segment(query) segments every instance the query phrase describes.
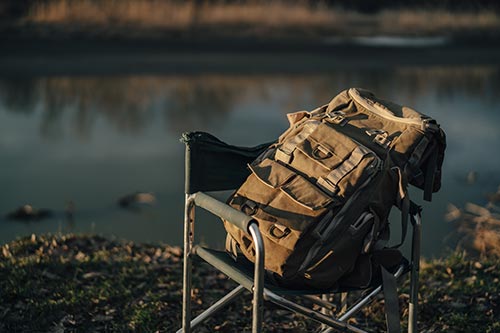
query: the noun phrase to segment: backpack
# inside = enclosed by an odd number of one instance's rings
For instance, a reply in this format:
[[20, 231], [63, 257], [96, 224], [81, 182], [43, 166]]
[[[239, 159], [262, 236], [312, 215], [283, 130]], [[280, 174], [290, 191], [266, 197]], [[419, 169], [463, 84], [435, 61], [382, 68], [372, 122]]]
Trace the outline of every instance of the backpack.
[[[379, 99], [369, 91], [352, 88], [340, 93], [327, 104], [309, 112], [302, 111], [286, 115], [291, 126], [249, 166], [250, 175], [228, 200], [229, 205], [251, 216], [258, 222], [265, 246], [265, 267], [270, 276], [277, 284], [296, 289], [312, 288], [328, 289], [340, 286], [359, 287], [368, 286], [376, 274], [377, 265], [389, 266], [400, 262], [401, 258], [399, 251], [386, 247], [389, 236], [388, 214], [394, 205], [402, 211], [402, 244], [410, 207], [407, 185], [411, 184], [423, 190], [425, 200], [431, 200], [432, 193], [439, 190], [441, 182], [441, 169], [445, 147], [445, 134], [435, 120], [410, 108]], [[235, 256], [239, 252], [254, 262], [255, 251], [250, 236], [225, 221], [227, 233], [226, 250]]]

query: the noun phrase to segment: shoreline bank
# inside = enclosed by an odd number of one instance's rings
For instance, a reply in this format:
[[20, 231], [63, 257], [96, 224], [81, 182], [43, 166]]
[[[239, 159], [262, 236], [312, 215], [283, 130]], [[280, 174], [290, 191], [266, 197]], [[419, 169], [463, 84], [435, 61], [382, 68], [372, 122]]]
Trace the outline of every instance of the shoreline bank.
[[348, 40], [341, 40], [326, 42], [315, 40], [285, 40], [280, 42], [250, 39], [231, 39], [218, 38], [210, 40], [204, 39], [182, 40], [175, 39], [163, 40], [129, 40], [119, 39], [107, 40], [91, 39], [59, 40], [10, 40], [0, 39], [0, 76], [39, 76], [113, 74], [185, 74], [218, 73], [312, 73], [341, 68], [352, 69], [387, 68], [421, 66], [498, 66], [500, 62], [500, 42], [495, 44], [478, 42], [472, 45], [456, 42], [425, 46], [400, 45], [384, 44], [371, 43], [365, 38], [362, 43], [354, 43]]
[[[0, 330], [27, 331], [71, 330], [104, 331], [124, 331], [128, 330], [169, 332], [179, 328], [181, 311], [182, 253], [181, 248], [160, 244], [140, 244], [95, 236], [81, 235], [39, 236], [33, 235], [1, 246], [0, 259], [0, 286], [3, 301], [0, 305]], [[494, 320], [500, 313], [500, 273], [497, 268], [500, 264], [498, 259], [489, 258], [477, 259], [456, 251], [441, 259], [424, 260], [421, 265], [419, 330], [427, 332], [446, 331], [470, 331], [493, 332], [500, 330], [500, 322]], [[193, 304], [194, 312], [198, 313], [235, 284], [197, 260], [194, 265], [194, 285]], [[245, 330], [252, 326], [249, 303], [251, 297], [244, 297], [228, 309], [209, 321], [200, 328], [201, 332]], [[265, 304], [265, 316], [273, 319], [266, 321], [266, 330], [272, 332], [316, 330], [318, 324]], [[384, 330], [384, 319], [381, 302], [376, 301], [355, 319], [361, 326], [374, 331]], [[400, 298], [403, 314], [406, 310], [408, 283], [404, 283]]]

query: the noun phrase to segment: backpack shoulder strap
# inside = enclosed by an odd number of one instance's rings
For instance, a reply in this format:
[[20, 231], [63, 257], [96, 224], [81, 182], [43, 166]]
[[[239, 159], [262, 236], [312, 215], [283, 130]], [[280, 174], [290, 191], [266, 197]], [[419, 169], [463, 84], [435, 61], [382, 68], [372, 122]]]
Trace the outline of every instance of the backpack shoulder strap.
[[383, 287], [384, 297], [385, 300], [384, 305], [385, 314], [386, 318], [387, 332], [390, 333], [400, 333], [401, 331], [399, 309], [399, 302], [397, 292], [397, 284], [395, 276], [386, 270], [386, 268], [381, 265], [381, 271]]

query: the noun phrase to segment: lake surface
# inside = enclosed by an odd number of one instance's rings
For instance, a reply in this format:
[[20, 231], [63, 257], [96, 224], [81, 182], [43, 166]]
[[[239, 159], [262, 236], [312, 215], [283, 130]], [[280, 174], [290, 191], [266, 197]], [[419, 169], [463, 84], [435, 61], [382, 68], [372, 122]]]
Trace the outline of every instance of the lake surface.
[[[437, 119], [446, 131], [448, 140], [442, 189], [431, 203], [423, 202], [421, 191], [412, 191], [413, 199], [424, 206], [423, 253], [428, 256], [439, 256], [449, 246], [453, 246], [452, 227], [443, 217], [449, 203], [460, 206], [469, 201], [481, 204], [486, 203], [485, 194], [496, 191], [500, 183], [500, 67], [495, 65], [479, 66], [411, 66], [350, 69], [334, 68], [324, 72], [278, 72], [252, 74], [250, 70], [177, 74], [77, 75], [0, 77], [0, 215], [0, 244], [31, 233], [92, 232], [138, 241], [155, 242], [159, 241], [178, 245], [182, 244], [184, 146], [178, 141], [182, 132], [196, 130], [207, 131], [232, 144], [251, 146], [273, 140], [287, 128], [286, 113], [299, 110], [310, 110], [329, 101], [338, 92], [352, 86], [370, 89], [380, 96], [412, 107]], [[56, 212], [53, 218], [29, 223], [9, 221], [2, 216], [27, 202], [38, 208], [50, 208]], [[119, 197], [136, 191], [153, 192], [157, 198], [156, 205], [136, 211], [120, 209], [117, 204]], [[196, 230], [204, 242], [221, 246], [224, 238], [224, 231], [217, 219], [209, 219], [197, 224]], [[70, 221], [65, 217], [64, 210], [70, 200], [75, 204], [75, 216]], [[465, 181], [468, 171], [477, 172], [477, 181], [472, 185]], [[398, 224], [396, 215], [392, 224]]]

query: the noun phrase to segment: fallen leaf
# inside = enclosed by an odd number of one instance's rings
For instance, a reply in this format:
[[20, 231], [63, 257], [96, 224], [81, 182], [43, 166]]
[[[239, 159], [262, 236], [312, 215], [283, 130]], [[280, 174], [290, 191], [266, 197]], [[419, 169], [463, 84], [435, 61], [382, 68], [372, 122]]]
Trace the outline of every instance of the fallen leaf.
[[82, 275], [83, 280], [84, 279], [89, 279], [97, 277], [103, 276], [104, 274], [100, 272], [89, 272]]
[[45, 271], [42, 271], [41, 275], [49, 279], [54, 280], [59, 279], [60, 277], [56, 275], [44, 270]]
[[94, 322], [111, 321], [113, 318], [113, 316], [105, 315], [97, 315], [93, 317], [92, 320]]

